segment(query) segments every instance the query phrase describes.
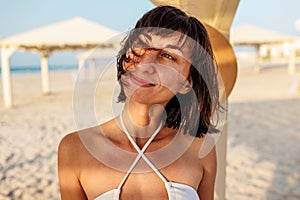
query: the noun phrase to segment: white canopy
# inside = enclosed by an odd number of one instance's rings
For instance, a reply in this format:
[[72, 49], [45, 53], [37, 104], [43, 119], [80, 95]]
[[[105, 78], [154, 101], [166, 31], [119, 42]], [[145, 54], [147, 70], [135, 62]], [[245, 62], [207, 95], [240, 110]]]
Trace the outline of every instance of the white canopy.
[[69, 50], [99, 48], [112, 48], [116, 45], [115, 41], [111, 41], [108, 39], [120, 33], [118, 32], [91, 21], [78, 17], [77, 17], [49, 25], [5, 38], [0, 43], [1, 48], [2, 46], [1, 59], [2, 73], [3, 89], [4, 103], [6, 107], [11, 107], [13, 103], [10, 73], [10, 57], [16, 49], [31, 50], [36, 50], [40, 52], [42, 58], [41, 61], [42, 83], [43, 93], [47, 95], [50, 91], [48, 65], [48, 58], [53, 50]]
[[235, 45], [255, 45], [273, 43], [291, 42], [297, 39], [297, 37], [288, 35], [286, 34], [280, 33], [263, 28], [262, 28], [247, 24], [246, 24], [238, 26], [231, 31], [231, 42]]
[[295, 44], [299, 37], [281, 33], [247, 24], [245, 24], [237, 27], [232, 30], [231, 35], [231, 43], [236, 46], [252, 46], [256, 48], [256, 63], [254, 66], [254, 70], [258, 72], [260, 71], [260, 57], [259, 52], [262, 45], [269, 44], [281, 44], [290, 43], [290, 49], [288, 65], [288, 72], [291, 74], [295, 74], [296, 70], [296, 55]]
[[1, 46], [6, 48], [9, 47], [29, 49], [46, 50], [69, 49], [88, 48], [95, 47], [99, 45], [105, 45], [106, 40], [107, 40], [120, 32], [113, 30], [91, 21], [85, 19], [80, 17], [75, 17], [70, 19], [35, 29], [11, 36], [2, 40], [0, 44]]

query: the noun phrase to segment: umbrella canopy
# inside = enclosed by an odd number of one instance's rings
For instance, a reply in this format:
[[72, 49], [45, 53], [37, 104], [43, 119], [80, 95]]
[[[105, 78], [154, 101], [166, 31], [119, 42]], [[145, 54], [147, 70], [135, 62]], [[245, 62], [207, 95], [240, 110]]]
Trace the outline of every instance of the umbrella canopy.
[[297, 39], [297, 37], [288, 35], [286, 34], [280, 33], [263, 28], [258, 27], [251, 25], [245, 24], [239, 26], [232, 30], [231, 35], [231, 42], [235, 45], [254, 45], [265, 44], [276, 43], [291, 42]]
[[52, 24], [35, 29], [25, 32], [11, 36], [2, 40], [0, 43], [1, 47], [9, 47], [26, 49], [39, 50], [48, 50], [52, 51], [55, 50], [68, 49], [91, 48], [101, 45], [105, 47], [111, 45], [106, 41], [113, 36], [120, 33], [114, 30], [113, 30], [91, 21], [85, 19], [80, 17], [75, 17], [70, 19]]

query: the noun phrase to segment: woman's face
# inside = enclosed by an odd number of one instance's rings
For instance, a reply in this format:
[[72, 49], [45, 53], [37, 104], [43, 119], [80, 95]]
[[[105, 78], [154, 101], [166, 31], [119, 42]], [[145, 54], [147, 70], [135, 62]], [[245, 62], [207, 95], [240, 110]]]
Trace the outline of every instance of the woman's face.
[[171, 98], [178, 93], [185, 93], [189, 91], [191, 87], [186, 87], [190, 84], [187, 79], [189, 74], [191, 64], [190, 61], [190, 53], [187, 45], [181, 45], [184, 40], [180, 40], [180, 33], [176, 32], [167, 37], [163, 37], [155, 34], [145, 33], [141, 34], [135, 39], [131, 48], [127, 51], [126, 56], [129, 60], [129, 62], [123, 62], [123, 68], [126, 73], [121, 78], [126, 96], [129, 99], [145, 104], [159, 104], [166, 105]]

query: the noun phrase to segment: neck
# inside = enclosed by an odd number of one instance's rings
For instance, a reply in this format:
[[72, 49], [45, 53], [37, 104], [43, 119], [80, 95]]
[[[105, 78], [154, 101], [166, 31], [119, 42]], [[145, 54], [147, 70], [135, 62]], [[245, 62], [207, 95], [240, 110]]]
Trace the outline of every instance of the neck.
[[136, 143], [144, 144], [148, 139], [158, 127], [162, 120], [164, 120], [163, 115], [164, 108], [162, 106], [158, 105], [150, 105], [140, 104], [136, 102], [134, 102], [126, 101], [125, 106], [123, 112], [123, 117], [124, 123], [131, 136], [132, 136]]
[[124, 110], [130, 119], [131, 122], [137, 126], [144, 127], [149, 126], [149, 125], [154, 123], [158, 123], [161, 121], [164, 110], [164, 107], [158, 104], [153, 105], [147, 104], [142, 104], [132, 101], [127, 101], [125, 104], [125, 108]]

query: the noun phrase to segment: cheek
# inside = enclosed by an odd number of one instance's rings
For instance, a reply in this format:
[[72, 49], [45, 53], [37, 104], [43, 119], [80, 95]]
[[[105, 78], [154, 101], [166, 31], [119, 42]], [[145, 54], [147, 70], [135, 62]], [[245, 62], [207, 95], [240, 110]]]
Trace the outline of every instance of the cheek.
[[165, 68], [161, 71], [160, 76], [161, 84], [165, 87], [169, 89], [174, 93], [176, 94], [177, 93], [179, 89], [181, 89], [183, 85], [185, 85], [187, 80], [186, 77], [188, 76], [189, 72], [188, 70], [184, 71], [178, 71], [173, 68]]
[[125, 92], [126, 97], [128, 97], [132, 96], [132, 95], [137, 88], [137, 86], [136, 86], [132, 84], [131, 85], [130, 76], [122, 75], [121, 78], [121, 80], [124, 92]]
[[182, 64], [183, 68], [182, 66], [180, 73], [181, 73], [181, 77], [182, 75], [186, 80], [188, 76], [189, 78], [190, 70], [190, 66], [192, 66], [188, 63], [184, 63]]
[[166, 90], [164, 91], [164, 95], [168, 96], [172, 96], [176, 95], [181, 88], [182, 87], [182, 83], [181, 82], [176, 75], [177, 74], [171, 74], [169, 75], [165, 75], [162, 77], [162, 81], [161, 84]]

